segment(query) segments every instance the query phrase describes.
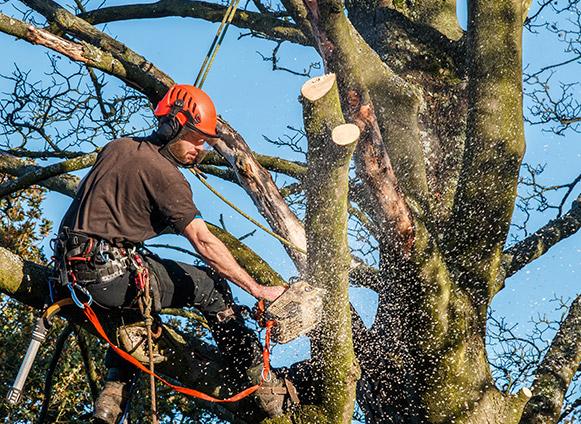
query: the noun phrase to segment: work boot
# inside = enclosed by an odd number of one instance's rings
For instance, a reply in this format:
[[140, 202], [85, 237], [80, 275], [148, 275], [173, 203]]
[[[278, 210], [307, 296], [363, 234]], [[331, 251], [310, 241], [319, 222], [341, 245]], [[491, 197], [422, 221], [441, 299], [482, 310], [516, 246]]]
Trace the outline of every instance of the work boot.
[[95, 403], [95, 410], [93, 416], [93, 423], [98, 424], [116, 424], [122, 415], [130, 395], [130, 382], [125, 378], [118, 378], [118, 370], [110, 368], [108, 377], [104, 387]]
[[[261, 411], [269, 417], [275, 417], [281, 415], [293, 407], [299, 405], [299, 398], [295, 387], [292, 382], [280, 373], [271, 370], [269, 374], [262, 383], [260, 388], [255, 393], [255, 397], [257, 404]], [[256, 373], [262, 374], [262, 365], [260, 368], [256, 367], [248, 371], [249, 376], [256, 381]]]

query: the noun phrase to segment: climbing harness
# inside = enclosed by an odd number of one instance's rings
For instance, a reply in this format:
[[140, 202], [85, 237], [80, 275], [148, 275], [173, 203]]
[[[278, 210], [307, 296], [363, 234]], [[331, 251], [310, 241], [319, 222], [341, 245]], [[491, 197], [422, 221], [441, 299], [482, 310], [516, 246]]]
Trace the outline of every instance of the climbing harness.
[[135, 358], [117, 346], [109, 339], [98, 318], [91, 306], [85, 304], [82, 310], [85, 316], [93, 326], [100, 337], [107, 342], [112, 349], [121, 357], [145, 373], [151, 376], [173, 390], [186, 395], [214, 403], [227, 403], [236, 402], [244, 398], [253, 393], [260, 388], [265, 380], [264, 376], [270, 376], [270, 348], [271, 330], [274, 324], [272, 321], [266, 321], [266, 327], [265, 344], [263, 352], [263, 366], [261, 382], [225, 399], [217, 398], [196, 390], [173, 384], [149, 369]]

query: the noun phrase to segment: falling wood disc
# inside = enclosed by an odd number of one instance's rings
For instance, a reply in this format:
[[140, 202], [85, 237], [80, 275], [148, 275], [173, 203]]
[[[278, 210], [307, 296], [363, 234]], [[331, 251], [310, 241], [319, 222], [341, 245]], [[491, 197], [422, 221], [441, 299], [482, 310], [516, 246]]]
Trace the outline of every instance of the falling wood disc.
[[342, 146], [348, 145], [358, 140], [360, 135], [360, 131], [358, 127], [354, 124], [347, 123], [349, 124], [343, 124], [336, 127], [332, 130], [332, 138], [335, 143]]
[[336, 78], [335, 74], [331, 73], [325, 75], [313, 78], [309, 80], [302, 86], [301, 91], [302, 96], [308, 100], [313, 102], [323, 97], [333, 86], [335, 82]]

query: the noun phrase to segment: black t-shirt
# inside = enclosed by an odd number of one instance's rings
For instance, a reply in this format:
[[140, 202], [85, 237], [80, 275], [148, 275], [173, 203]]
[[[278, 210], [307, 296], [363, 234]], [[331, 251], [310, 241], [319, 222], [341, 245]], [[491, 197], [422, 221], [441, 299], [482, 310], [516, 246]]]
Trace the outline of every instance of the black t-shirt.
[[179, 169], [161, 154], [151, 138], [122, 138], [108, 143], [99, 154], [95, 164], [87, 176], [83, 179], [73, 202], [62, 221], [61, 226], [104, 239], [114, 244], [139, 243], [166, 231], [168, 227], [181, 234], [187, 226], [196, 216], [201, 216], [192, 199], [192, 192], [189, 184]]

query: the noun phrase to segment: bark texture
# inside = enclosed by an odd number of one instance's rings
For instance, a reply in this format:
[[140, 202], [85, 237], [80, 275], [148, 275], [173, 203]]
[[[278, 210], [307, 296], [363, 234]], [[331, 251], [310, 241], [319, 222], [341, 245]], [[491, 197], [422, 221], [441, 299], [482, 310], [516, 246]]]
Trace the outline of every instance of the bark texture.
[[[579, 298], [574, 303], [536, 377], [532, 395], [527, 389], [510, 396], [496, 389], [491, 373], [485, 343], [487, 310], [495, 294], [505, 286], [505, 279], [548, 251], [562, 239], [573, 236], [581, 226], [579, 197], [565, 215], [552, 221], [527, 238], [504, 250], [514, 206], [519, 169], [525, 148], [522, 112], [522, 27], [530, 0], [470, 0], [468, 32], [458, 27], [454, 0], [399, 1], [393, 0], [281, 0], [285, 14], [240, 12], [233, 24], [279, 39], [314, 46], [323, 60], [329, 84], [321, 97], [302, 98], [309, 146], [308, 165], [255, 155], [240, 134], [223, 121], [219, 124], [224, 137], [207, 163], [207, 171], [243, 186], [273, 230], [307, 251], [307, 257], [288, 249], [292, 261], [315, 283], [329, 289], [325, 319], [313, 343], [312, 357], [321, 374], [309, 375], [313, 400], [295, 412], [268, 422], [279, 423], [349, 422], [355, 395], [368, 423], [435, 423], [480, 424], [556, 423], [565, 392], [579, 364]], [[48, 27], [41, 29], [0, 14], [0, 31], [56, 51], [127, 82], [155, 102], [174, 81], [140, 55], [90, 24], [167, 16], [186, 16], [215, 21], [224, 7], [198, 1], [164, 0], [144, 5], [114, 6], [76, 16], [52, 1], [28, 0], [23, 2], [47, 18]], [[33, 287], [43, 268], [19, 260], [0, 249], [0, 280], [3, 293], [37, 306], [41, 299]], [[345, 223], [349, 206], [368, 226], [379, 243], [379, 269], [357, 268], [350, 275]], [[56, 176], [30, 162], [1, 154], [0, 171], [17, 177], [16, 189], [27, 181], [70, 194], [75, 180], [66, 175]], [[375, 321], [369, 330], [348, 310], [347, 279], [377, 291], [380, 303]], [[262, 283], [280, 284], [280, 276], [231, 236], [213, 228]], [[296, 190], [307, 191], [306, 226], [289, 209], [283, 195]], [[332, 130], [347, 121], [359, 127], [358, 143], [333, 143]], [[284, 172], [299, 182], [281, 195], [269, 172]], [[353, 154], [355, 181], [348, 171]]]
[[312, 283], [327, 290], [324, 306], [324, 317], [313, 343], [313, 357], [316, 368], [320, 370], [322, 387], [322, 407], [326, 423], [351, 423], [355, 398], [355, 389], [359, 371], [353, 348], [351, 329], [351, 320], [348, 289], [351, 258], [347, 237], [348, 177], [350, 160], [357, 142], [359, 130], [347, 145], [340, 145], [332, 137], [333, 130], [344, 123], [335, 76], [328, 74], [305, 83], [302, 90], [305, 127], [309, 142], [308, 155], [309, 169], [307, 183], [307, 206], [305, 227], [309, 235], [307, 248], [308, 264], [307, 279]]

